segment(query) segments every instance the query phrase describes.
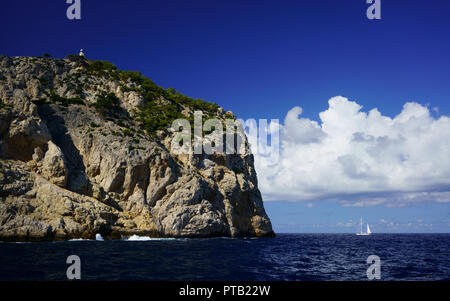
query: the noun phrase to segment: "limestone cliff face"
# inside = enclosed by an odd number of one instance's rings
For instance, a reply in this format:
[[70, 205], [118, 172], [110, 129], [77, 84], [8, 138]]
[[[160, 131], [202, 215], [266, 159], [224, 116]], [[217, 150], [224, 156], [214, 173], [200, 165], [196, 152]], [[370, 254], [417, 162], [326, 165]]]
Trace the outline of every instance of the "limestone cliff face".
[[[150, 133], [154, 122], [152, 110], [177, 109], [163, 115], [183, 114], [188, 118], [194, 109], [203, 108], [198, 102], [184, 101], [183, 97], [164, 97], [170, 93], [119, 70], [74, 56], [65, 60], [42, 58], [11, 58], [2, 56], [0, 63], [0, 239], [29, 240], [83, 238], [93, 238], [97, 232], [107, 237], [129, 236], [134, 234], [164, 237], [259, 236], [273, 236], [270, 220], [265, 212], [253, 164], [253, 157], [247, 146], [244, 154], [177, 155], [170, 151], [171, 132], [157, 127]], [[207, 115], [223, 119], [226, 114], [220, 106], [213, 110], [205, 105]], [[139, 112], [147, 103], [146, 116]]]

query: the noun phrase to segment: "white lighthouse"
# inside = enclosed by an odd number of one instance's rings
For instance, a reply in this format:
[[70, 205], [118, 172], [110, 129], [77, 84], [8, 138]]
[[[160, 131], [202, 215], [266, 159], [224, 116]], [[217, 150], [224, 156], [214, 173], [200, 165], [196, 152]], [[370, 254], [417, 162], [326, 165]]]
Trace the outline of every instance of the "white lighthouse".
[[79, 53], [79, 56], [85, 57], [85, 55], [83, 51], [83, 49], [81, 49]]

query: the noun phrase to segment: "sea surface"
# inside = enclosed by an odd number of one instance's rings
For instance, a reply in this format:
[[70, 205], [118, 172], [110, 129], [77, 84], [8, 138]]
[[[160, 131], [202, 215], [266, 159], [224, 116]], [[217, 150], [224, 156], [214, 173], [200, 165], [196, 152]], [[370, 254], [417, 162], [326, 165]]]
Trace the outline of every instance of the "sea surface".
[[366, 271], [369, 266], [366, 262], [367, 256], [376, 255], [381, 258], [381, 280], [450, 280], [450, 234], [374, 234], [370, 236], [357, 236], [353, 234], [278, 234], [276, 238], [250, 239], [213, 238], [209, 239], [153, 239], [134, 237], [129, 240], [79, 241], [24, 243], [0, 243], [0, 280], [67, 280], [66, 271], [69, 266], [65, 261], [69, 255], [78, 255], [81, 260], [81, 280], [131, 281], [166, 280], [179, 280], [270, 281], [291, 280], [296, 281], [367, 280]]

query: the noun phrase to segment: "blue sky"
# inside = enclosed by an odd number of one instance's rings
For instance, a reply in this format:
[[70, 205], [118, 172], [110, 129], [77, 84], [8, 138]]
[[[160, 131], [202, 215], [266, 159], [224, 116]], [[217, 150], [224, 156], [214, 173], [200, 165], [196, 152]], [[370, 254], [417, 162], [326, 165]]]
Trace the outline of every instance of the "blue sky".
[[[328, 99], [340, 94], [358, 103], [366, 113], [376, 107], [384, 115], [392, 118], [401, 112], [405, 103], [410, 101], [429, 106], [433, 119], [450, 114], [450, 17], [450, 2], [439, 0], [382, 0], [382, 20], [368, 20], [365, 13], [367, 6], [364, 0], [252, 1], [246, 0], [218, 1], [152, 1], [130, 0], [126, 1], [82, 0], [82, 20], [72, 22], [66, 18], [67, 3], [63, 0], [29, 1], [4, 0], [0, 14], [3, 29], [0, 41], [0, 52], [10, 56], [36, 56], [47, 52], [58, 58], [84, 49], [88, 58], [108, 60], [125, 70], [139, 70], [164, 88], [173, 87], [190, 96], [214, 101], [242, 118], [285, 118], [287, 112], [297, 105], [303, 108], [302, 117], [321, 122], [318, 113], [329, 109]], [[359, 228], [345, 225], [363, 215], [380, 232], [450, 232], [450, 212], [448, 203], [425, 202], [392, 208], [382, 206], [345, 207], [336, 201], [322, 200], [315, 202], [291, 202], [281, 199], [265, 203], [276, 232], [354, 232]]]

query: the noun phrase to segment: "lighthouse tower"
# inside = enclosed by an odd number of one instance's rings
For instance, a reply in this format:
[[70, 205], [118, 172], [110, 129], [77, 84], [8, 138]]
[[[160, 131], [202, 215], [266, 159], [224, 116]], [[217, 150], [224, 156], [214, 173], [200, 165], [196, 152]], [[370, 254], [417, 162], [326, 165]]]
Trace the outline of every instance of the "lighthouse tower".
[[85, 55], [83, 51], [83, 49], [81, 49], [79, 53], [79, 56], [85, 57]]

